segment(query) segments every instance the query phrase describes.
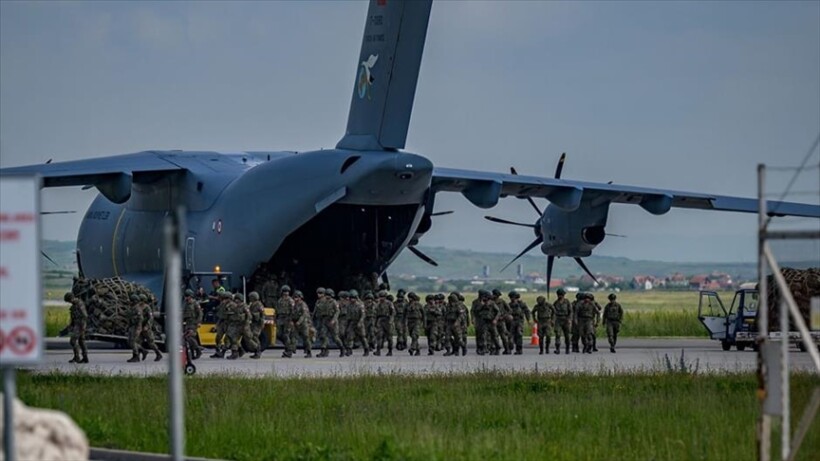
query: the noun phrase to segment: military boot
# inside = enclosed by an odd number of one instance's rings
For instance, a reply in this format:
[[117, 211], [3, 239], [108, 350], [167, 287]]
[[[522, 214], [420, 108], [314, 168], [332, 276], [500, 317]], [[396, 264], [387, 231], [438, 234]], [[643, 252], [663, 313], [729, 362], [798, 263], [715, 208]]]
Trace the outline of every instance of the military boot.
[[346, 350], [342, 347], [340, 347], [340, 353], [339, 357], [345, 357], [346, 355]]
[[428, 356], [430, 356], [434, 355], [434, 351], [431, 347], [429, 350], [428, 348]]
[[159, 350], [156, 350], [155, 353], [156, 354], [155, 357], [154, 362], [159, 361], [162, 359], [162, 355]]
[[70, 361], [69, 359], [69, 363], [80, 363], [80, 357], [78, 355], [74, 355], [74, 356]]
[[148, 351], [145, 349], [141, 349], [140, 353], [141, 355], [141, 359], [143, 362], [146, 358], [148, 354]]
[[224, 353], [221, 348], [222, 347], [217, 347], [215, 353], [211, 355], [210, 354], [210, 358], [222, 358], [224, 357]]
[[593, 352], [598, 352], [597, 345], [597, 338], [593, 338], [593, 340], [591, 348]]
[[616, 353], [615, 349], [612, 345], [610, 348], [610, 352], [612, 353]]
[[463, 345], [461, 349], [462, 355], [462, 356], [466, 356], [467, 354], [467, 349], [466, 344], [464, 347]]
[[307, 351], [305, 355], [305, 358], [312, 358], [312, 355], [311, 351]]
[[516, 346], [515, 355], [522, 355], [522, 348], [518, 346]]
[[132, 363], [140, 362], [140, 359], [139, 354], [135, 353], [134, 353], [131, 358], [127, 360], [127, 362]]
[[388, 351], [386, 355], [387, 356], [392, 356], [393, 354], [393, 349], [391, 346], [389, 349], [388, 347]]
[[[567, 344], [565, 349], [565, 353], [568, 354], [570, 353], [570, 346], [571, 345]], [[574, 351], [577, 352], [577, 351], [578, 350]]]
[[254, 359], [258, 359], [261, 358], [261, 351], [259, 350], [257, 350], [250, 358]]
[[453, 353], [449, 347], [448, 347], [443, 355], [444, 356], [452, 356], [453, 354]]
[[363, 356], [367, 357], [368, 356], [370, 355], [370, 350], [367, 348], [365, 348], [365, 350]]
[[226, 358], [229, 360], [235, 360], [239, 358], [239, 355], [237, 351], [233, 350], [232, 350], [230, 355]]
[[88, 357], [87, 353], [84, 352], [82, 356], [82, 359], [77, 363], [89, 363]]
[[556, 343], [555, 350], [555, 354], [560, 355], [560, 343]]
[[381, 349], [376, 349], [374, 352], [374, 356], [380, 356], [381, 354]]
[[[540, 343], [539, 348], [539, 355], [543, 355], [544, 353], [544, 344], [542, 343]], [[549, 350], [547, 347], [547, 351]]]
[[420, 349], [416, 349], [415, 352], [415, 356], [420, 356]]
[[579, 352], [580, 352], [578, 344], [573, 344], [572, 348], [572, 352], [578, 353]]
[[455, 349], [454, 347], [453, 354], [451, 355], [458, 356], [459, 356], [459, 349], [457, 346]]

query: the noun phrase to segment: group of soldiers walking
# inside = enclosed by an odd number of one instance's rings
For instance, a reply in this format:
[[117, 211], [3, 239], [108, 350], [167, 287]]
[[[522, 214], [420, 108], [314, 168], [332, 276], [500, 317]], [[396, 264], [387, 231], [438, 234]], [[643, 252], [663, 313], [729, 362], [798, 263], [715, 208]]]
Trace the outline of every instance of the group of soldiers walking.
[[[328, 357], [331, 340], [339, 347], [339, 357], [350, 356], [355, 347], [362, 347], [364, 356], [380, 355], [385, 347], [387, 356], [393, 356], [393, 349], [420, 356], [419, 336], [427, 336], [427, 356], [443, 350], [445, 356], [467, 355], [467, 329], [472, 324], [475, 329], [477, 355], [523, 354], [524, 327], [536, 321], [540, 354], [550, 354], [551, 336], [555, 338], [555, 353], [560, 355], [562, 336], [566, 353], [575, 352], [591, 353], [598, 350], [596, 329], [601, 321], [605, 322], [610, 351], [614, 353], [624, 312], [614, 293], [609, 295], [609, 303], [602, 309], [591, 293], [577, 293], [575, 302], [568, 301], [565, 290], [559, 289], [554, 303], [550, 303], [540, 295], [531, 311], [516, 291], [509, 292], [507, 301], [499, 290], [480, 290], [469, 310], [461, 293], [426, 295], [424, 305], [416, 293], [398, 290], [395, 297], [385, 290], [364, 293], [361, 299], [356, 289], [336, 293], [331, 289], [317, 288], [315, 308], [311, 311], [299, 290], [292, 291], [288, 285], [283, 285], [274, 304], [277, 338], [285, 347], [282, 357], [292, 358], [300, 341], [307, 357], [312, 357], [312, 345], [318, 335], [320, 351], [317, 357]], [[210, 358], [222, 358], [230, 351], [229, 359], [241, 358], [247, 350], [255, 360], [261, 357], [262, 347], [260, 336], [265, 323], [265, 308], [257, 292], [250, 292], [247, 305], [242, 294], [231, 294], [220, 287], [211, 295], [218, 303], [215, 308], [216, 326], [216, 351]], [[154, 309], [145, 295], [132, 294], [127, 316], [129, 327], [128, 342], [133, 354], [128, 363], [145, 360], [149, 350], [155, 352], [155, 362], [163, 358], [154, 340]], [[185, 293], [182, 314], [184, 339], [196, 360], [203, 354], [197, 339], [197, 331], [203, 320], [202, 300], [189, 288]], [[83, 302], [68, 292], [64, 299], [71, 304], [71, 344], [74, 351], [73, 363], [88, 363], [84, 337], [87, 315]]]

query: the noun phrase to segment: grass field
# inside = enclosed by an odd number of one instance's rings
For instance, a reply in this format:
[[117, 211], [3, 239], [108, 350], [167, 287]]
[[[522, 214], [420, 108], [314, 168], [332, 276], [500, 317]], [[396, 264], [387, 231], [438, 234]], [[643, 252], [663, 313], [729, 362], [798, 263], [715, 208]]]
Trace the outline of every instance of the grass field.
[[[716, 460], [755, 459], [756, 381], [752, 374], [703, 376], [662, 373], [603, 376], [483, 373], [410, 378], [391, 375], [320, 379], [245, 379], [237, 377], [196, 377], [185, 380], [187, 396], [187, 454], [237, 460], [314, 460], [407, 459], [430, 460], [484, 459], [515, 460], [523, 459]], [[159, 452], [167, 452], [166, 379], [160, 378], [95, 377], [79, 375], [34, 375], [22, 373], [18, 384], [20, 397], [29, 405], [66, 411], [84, 428], [93, 446]], [[799, 373], [792, 378], [793, 409], [804, 408], [812, 388], [820, 384], [818, 377]], [[815, 421], [798, 459], [808, 460], [820, 452], [820, 428]]]

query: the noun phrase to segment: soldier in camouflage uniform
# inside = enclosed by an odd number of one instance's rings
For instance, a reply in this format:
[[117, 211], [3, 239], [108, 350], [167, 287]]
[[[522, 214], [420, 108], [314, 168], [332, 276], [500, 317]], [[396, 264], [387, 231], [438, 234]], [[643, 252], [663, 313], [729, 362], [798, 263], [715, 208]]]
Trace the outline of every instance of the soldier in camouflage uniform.
[[88, 363], [88, 353], [85, 341], [85, 334], [88, 315], [84, 304], [80, 298], [76, 297], [71, 292], [67, 292], [64, 296], [64, 301], [71, 304], [69, 311], [70, 313], [70, 323], [69, 327], [71, 332], [70, 341], [73, 351], [73, 357], [68, 363]]
[[326, 295], [326, 290], [321, 287], [317, 289], [317, 300], [315, 305], [314, 314], [317, 328], [321, 345], [321, 351], [316, 357], [327, 357], [329, 353], [328, 348], [329, 339], [332, 339], [339, 347], [341, 351], [340, 357], [344, 355], [344, 349], [337, 329], [338, 325], [339, 309], [338, 305], [332, 297]]
[[455, 292], [458, 298], [459, 308], [462, 326], [461, 327], [461, 351], [463, 356], [467, 356], [467, 330], [471, 323], [470, 313], [466, 306], [464, 297], [461, 293]]
[[132, 293], [129, 298], [130, 303], [126, 312], [126, 316], [129, 327], [128, 343], [132, 351], [132, 357], [127, 361], [132, 363], [140, 361], [140, 354], [142, 350], [140, 338], [143, 327], [143, 319], [144, 317], [143, 306], [140, 302], [138, 295]]
[[425, 307], [425, 316], [427, 324], [428, 355], [434, 355], [434, 352], [441, 349], [440, 342], [441, 341], [439, 328], [443, 315], [443, 311], [440, 309], [437, 295], [428, 295], [427, 302], [428, 301]]
[[532, 310], [532, 318], [537, 324], [537, 331], [539, 338], [539, 355], [543, 355], [546, 351], [548, 355], [551, 338], [550, 334], [554, 327], [555, 310], [552, 304], [546, 301], [545, 296], [537, 296], [536, 303]]
[[154, 329], [154, 321], [156, 314], [152, 308], [148, 303], [148, 298], [145, 294], [140, 294], [140, 302], [143, 306], [142, 310], [144, 317], [143, 328], [140, 335], [144, 348], [142, 352], [142, 360], [145, 360], [147, 354], [147, 350], [152, 350], [155, 354], [154, 362], [161, 360], [162, 355], [158, 347], [155, 342]]
[[475, 331], [476, 351], [477, 355], [484, 355], [486, 352], [486, 346], [484, 341], [485, 337], [485, 324], [480, 312], [482, 308], [481, 296], [478, 294], [471, 304], [471, 316], [474, 326]]
[[264, 305], [269, 306], [273, 306], [275, 307], [278, 300], [279, 294], [279, 284], [274, 276], [270, 276], [270, 278], [262, 285], [261, 290], [261, 295]]
[[216, 328], [215, 345], [216, 349], [215, 353], [210, 356], [212, 358], [223, 358], [226, 350], [225, 346], [223, 342], [227, 328], [227, 310], [226, 310], [231, 294], [224, 290], [218, 293], [219, 299], [219, 303], [216, 307], [215, 316], [216, 321], [215, 330]]
[[580, 348], [579, 348], [581, 336], [581, 331], [579, 322], [577, 316], [577, 306], [582, 298], [584, 294], [580, 292], [575, 294], [575, 300], [571, 304], [572, 309], [571, 324], [571, 336], [572, 352], [580, 352]]
[[363, 295], [363, 304], [365, 308], [365, 315], [364, 322], [367, 341], [371, 350], [375, 349], [376, 345], [376, 304], [373, 293], [369, 291]]
[[444, 340], [444, 346], [446, 351], [444, 356], [449, 356], [453, 355], [458, 356], [462, 346], [461, 340], [462, 338], [462, 333], [461, 331], [463, 323], [462, 314], [458, 299], [457, 293], [451, 293], [448, 297], [448, 303], [446, 304], [443, 317], [445, 321]]
[[347, 351], [346, 355], [350, 356], [352, 353], [352, 348], [357, 340], [361, 341], [364, 351], [364, 356], [368, 356], [370, 352], [370, 348], [366, 337], [364, 321], [365, 319], [365, 308], [363, 303], [358, 297], [358, 292], [354, 289], [349, 292], [350, 298], [348, 306], [348, 314], [347, 318], [348, 322], [347, 343]]
[[405, 290], [401, 289], [397, 292], [396, 299], [394, 303], [395, 312], [394, 323], [396, 334], [396, 349], [400, 351], [407, 349], [407, 325], [406, 312], [409, 303], [405, 297]]
[[594, 306], [595, 310], [595, 316], [593, 320], [592, 337], [592, 348], [591, 346], [593, 352], [598, 352], [597, 345], [597, 329], [599, 325], [603, 309], [598, 302], [594, 300], [594, 295], [588, 292], [588, 295]]
[[295, 348], [293, 335], [294, 325], [292, 319], [295, 308], [295, 303], [293, 299], [290, 295], [290, 287], [287, 285], [283, 285], [280, 290], [280, 296], [276, 304], [277, 337], [285, 347], [282, 357], [287, 358], [291, 358]]
[[620, 304], [616, 300], [616, 295], [612, 293], [608, 296], [609, 302], [605, 307], [603, 313], [603, 320], [605, 321], [608, 340], [610, 347], [610, 353], [616, 353], [615, 348], [623, 316], [623, 310]]
[[388, 293], [384, 290], [378, 291], [378, 303], [375, 308], [376, 322], [376, 350], [374, 355], [381, 356], [381, 350], [386, 340], [388, 348], [387, 356], [392, 356], [393, 346], [393, 324], [395, 313], [395, 309], [394, 305], [387, 297]]
[[196, 361], [202, 354], [202, 349], [197, 341], [198, 335], [198, 329], [202, 321], [202, 310], [199, 304], [194, 297], [194, 292], [190, 289], [186, 289], [182, 312], [183, 330], [183, 337], [187, 345], [192, 352], [192, 359]]
[[576, 313], [581, 335], [581, 340], [583, 347], [583, 353], [592, 353], [592, 340], [595, 311], [595, 307], [590, 295], [588, 294], [583, 294], [578, 302], [576, 306]]
[[[295, 306], [292, 317], [293, 323], [295, 327], [294, 333], [302, 341], [305, 353], [305, 358], [312, 357], [312, 333], [313, 328], [311, 320], [311, 314], [308, 306], [303, 299], [303, 293], [297, 289], [294, 293], [294, 298]], [[294, 344], [296, 343], [294, 338]]]
[[497, 306], [500, 312], [496, 326], [497, 331], [502, 343], [504, 349], [503, 354], [509, 356], [512, 352], [512, 334], [511, 330], [512, 324], [512, 312], [508, 304], [503, 298], [500, 290], [496, 289], [492, 290], [493, 301]]
[[494, 301], [491, 292], [484, 290], [480, 290], [479, 294], [482, 304], [480, 312], [484, 325], [484, 342], [488, 350], [488, 353], [492, 355], [499, 355], [502, 346], [498, 332], [497, 325], [501, 320], [501, 313], [499, 307]]
[[521, 300], [520, 294], [512, 290], [509, 294], [510, 301], [509, 305], [513, 320], [512, 332], [513, 343], [515, 347], [515, 355], [521, 355], [523, 347], [523, 332], [525, 319], [527, 324], [531, 323], [530, 311], [525, 302]]
[[573, 311], [572, 306], [569, 301], [565, 297], [566, 291], [560, 288], [557, 291], [558, 298], [554, 304], [555, 316], [555, 353], [560, 355], [561, 341], [562, 334], [566, 343], [566, 353], [570, 354], [570, 339], [571, 319], [573, 315]]
[[342, 356], [346, 356], [347, 350], [352, 347], [351, 339], [347, 337], [348, 329], [348, 316], [350, 303], [348, 291], [339, 291], [339, 302], [338, 329], [341, 342], [339, 345]]
[[419, 301], [419, 297], [413, 292], [408, 293], [408, 301], [406, 313], [407, 325], [407, 331], [411, 339], [411, 342], [409, 350], [410, 355], [420, 356], [420, 350], [418, 340], [421, 328], [425, 323], [425, 313], [424, 308]]
[[263, 303], [260, 301], [260, 297], [258, 293], [254, 291], [249, 294], [250, 305], [248, 307], [250, 318], [249, 327], [249, 331], [244, 332], [243, 336], [247, 338], [253, 338], [256, 342], [256, 352], [250, 357], [253, 359], [261, 358], [262, 346], [260, 339], [261, 332], [264, 327], [266, 314]]
[[244, 331], [246, 322], [245, 307], [240, 294], [236, 293], [227, 303], [226, 308], [226, 324], [227, 322], [226, 335], [231, 355], [226, 358], [234, 360], [242, 356], [244, 352], [241, 347], [242, 335]]

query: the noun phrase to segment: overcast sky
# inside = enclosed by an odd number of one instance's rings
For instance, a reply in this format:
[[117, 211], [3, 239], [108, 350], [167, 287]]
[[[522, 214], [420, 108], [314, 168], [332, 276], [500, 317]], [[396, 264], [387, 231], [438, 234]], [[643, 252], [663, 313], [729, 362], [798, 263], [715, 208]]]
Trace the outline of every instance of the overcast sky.
[[[820, 2], [438, 2], [433, 8], [406, 149], [429, 157], [436, 165], [506, 172], [512, 164], [522, 173], [551, 176], [560, 152], [568, 152], [565, 178], [755, 197], [757, 164], [795, 165], [801, 162], [820, 131]], [[333, 147], [344, 131], [367, 7], [366, 2], [0, 2], [0, 167], [160, 149], [255, 150], [308, 150]], [[679, 209], [657, 218], [636, 207], [612, 206], [607, 230], [628, 238], [607, 238], [595, 254], [676, 261], [750, 261], [756, 257], [756, 216]], [[527, 202], [507, 198], [492, 210], [476, 210], [462, 196], [440, 194], [436, 208], [458, 212], [438, 219], [421, 244], [517, 253], [533, 238], [529, 230], [484, 222], [485, 214], [526, 221], [537, 219]], [[73, 188], [44, 190], [44, 209], [78, 210], [77, 215], [45, 217], [45, 238], [74, 240], [82, 213], [96, 193]], [[790, 200], [820, 203], [820, 153], [816, 149]], [[771, 193], [781, 192], [792, 173], [784, 172], [770, 176]], [[795, 220], [790, 227], [817, 227], [818, 220]]]

